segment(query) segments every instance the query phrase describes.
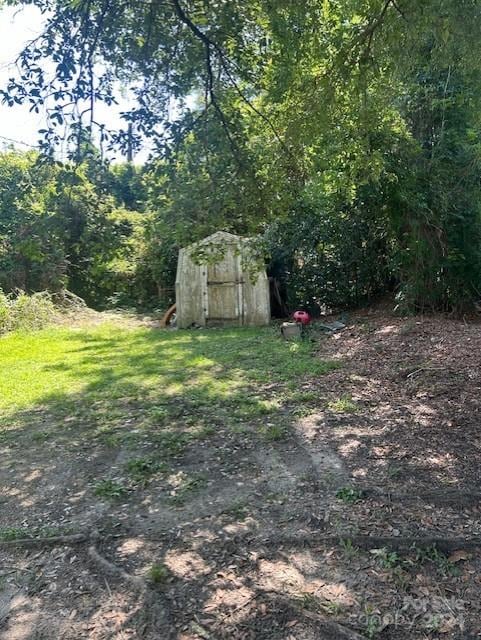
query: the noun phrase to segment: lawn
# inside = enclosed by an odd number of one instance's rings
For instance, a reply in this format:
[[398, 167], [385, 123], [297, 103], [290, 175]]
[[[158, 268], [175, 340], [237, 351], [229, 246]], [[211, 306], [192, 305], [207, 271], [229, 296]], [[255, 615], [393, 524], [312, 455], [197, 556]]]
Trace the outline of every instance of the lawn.
[[[194, 412], [190, 420], [201, 425], [220, 416], [233, 424], [244, 416], [253, 417], [275, 413], [306, 378], [313, 378], [336, 366], [315, 357], [313, 342], [287, 343], [281, 340], [274, 329], [238, 329], [186, 332], [165, 331], [142, 327], [127, 327], [107, 323], [97, 326], [67, 329], [53, 328], [29, 334], [12, 334], [0, 339], [0, 416], [4, 427], [12, 426], [22, 411], [44, 406], [57, 418], [81, 419], [83, 429], [121, 426], [124, 419], [135, 412], [145, 426], [162, 414], [166, 423], [174, 420], [181, 406], [187, 406]], [[271, 382], [276, 387], [267, 393], [260, 390]]]

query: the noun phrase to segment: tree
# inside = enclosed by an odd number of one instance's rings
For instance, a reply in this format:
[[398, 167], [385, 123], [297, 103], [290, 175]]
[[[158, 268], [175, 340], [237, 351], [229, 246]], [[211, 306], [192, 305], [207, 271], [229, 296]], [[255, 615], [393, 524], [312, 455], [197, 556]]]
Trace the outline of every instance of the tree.
[[[88, 177], [93, 171], [93, 165], [69, 166], [42, 160], [36, 152], [20, 153], [11, 151], [0, 155], [0, 288], [7, 292], [19, 289], [29, 292], [47, 290], [55, 292], [67, 287], [96, 306], [105, 306], [108, 297], [115, 296], [134, 301], [135, 264], [144, 249], [145, 214], [123, 208], [123, 201], [117, 201]], [[105, 179], [103, 167], [99, 183]]]
[[[347, 229], [382, 227], [383, 246], [370, 242], [382, 256], [388, 256], [400, 284], [400, 301], [406, 308], [460, 308], [478, 297], [480, 247], [477, 168], [479, 160], [479, 116], [481, 104], [480, 6], [477, 0], [312, 0], [298, 3], [287, 0], [172, 0], [124, 3], [119, 0], [79, 0], [51, 5], [45, 0], [35, 0], [40, 7], [49, 10], [44, 35], [29, 45], [20, 57], [21, 79], [12, 79], [2, 96], [8, 103], [29, 102], [34, 110], [47, 104], [50, 123], [43, 133], [45, 151], [55, 142], [58, 129], [68, 122], [74, 156], [94, 131], [124, 149], [140, 144], [141, 136], [154, 138], [160, 158], [156, 163], [157, 183], [149, 190], [166, 243], [162, 255], [184, 236], [192, 237], [215, 225], [257, 231], [274, 219], [293, 221], [314, 203], [311, 194], [316, 193], [324, 211], [341, 212]], [[137, 104], [125, 115], [125, 131], [108, 133], [95, 117], [95, 103], [115, 101], [115, 81], [130, 87]], [[38, 62], [49, 57], [56, 63], [56, 78], [47, 78]], [[323, 231], [323, 215], [312, 216], [320, 225], [312, 235]], [[390, 282], [389, 268], [385, 267], [384, 287]], [[262, 222], [254, 222], [256, 208]], [[366, 225], [355, 225], [360, 216]], [[344, 242], [341, 232], [335, 242]]]
[[12, 151], [0, 154], [0, 288], [9, 291], [18, 288], [27, 291], [33, 291], [45, 289], [56, 291], [65, 285], [67, 277], [67, 257], [63, 243], [65, 231], [64, 222], [56, 209], [51, 206], [52, 202], [56, 195], [57, 183], [57, 171], [55, 166], [39, 164], [37, 155], [33, 152], [24, 154]]

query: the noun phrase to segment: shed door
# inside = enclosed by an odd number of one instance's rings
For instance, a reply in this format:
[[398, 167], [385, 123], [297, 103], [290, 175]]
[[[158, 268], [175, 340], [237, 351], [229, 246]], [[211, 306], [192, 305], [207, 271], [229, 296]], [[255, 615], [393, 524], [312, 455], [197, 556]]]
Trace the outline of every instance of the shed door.
[[240, 259], [235, 254], [233, 249], [229, 249], [222, 261], [215, 264], [208, 265], [207, 274], [207, 296], [208, 300], [207, 309], [207, 322], [211, 324], [242, 324], [243, 308], [242, 302], [243, 298], [240, 264]]

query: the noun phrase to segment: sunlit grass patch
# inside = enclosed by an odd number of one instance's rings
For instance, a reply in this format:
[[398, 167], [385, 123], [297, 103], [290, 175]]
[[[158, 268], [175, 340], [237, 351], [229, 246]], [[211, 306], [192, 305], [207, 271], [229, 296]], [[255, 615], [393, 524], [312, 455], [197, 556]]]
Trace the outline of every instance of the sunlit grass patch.
[[334, 401], [329, 402], [327, 406], [329, 410], [338, 413], [356, 413], [359, 409], [358, 405], [354, 402], [350, 396], [345, 395]]
[[297, 390], [297, 389], [289, 393], [288, 400], [293, 403], [310, 403], [315, 402], [319, 400], [319, 391], [315, 391]]
[[[181, 455], [192, 439], [209, 437], [220, 427], [242, 432], [247, 424], [256, 424], [255, 431], [267, 422], [277, 423], [286, 403], [299, 384], [308, 383], [338, 364], [321, 360], [315, 353], [315, 346], [311, 343], [292, 345], [281, 340], [274, 328], [240, 328], [210, 331], [166, 331], [106, 323], [78, 328], [52, 327], [33, 334], [11, 334], [0, 339], [0, 429], [29, 423], [27, 413], [34, 410], [48, 413], [48, 435], [75, 433], [79, 437], [91, 438], [110, 447], [132, 445], [148, 439], [167, 456]], [[47, 438], [47, 430], [35, 419], [38, 429], [37, 443]], [[292, 398], [295, 403], [314, 399], [313, 391]], [[274, 440], [284, 436], [275, 429], [266, 431], [266, 438]]]

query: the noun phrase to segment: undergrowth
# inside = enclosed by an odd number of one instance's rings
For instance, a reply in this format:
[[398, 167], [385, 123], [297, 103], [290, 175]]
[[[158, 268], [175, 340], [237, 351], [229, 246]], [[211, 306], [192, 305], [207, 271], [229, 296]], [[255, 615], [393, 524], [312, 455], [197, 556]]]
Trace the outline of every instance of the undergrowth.
[[30, 331], [40, 329], [46, 326], [52, 322], [56, 313], [55, 307], [51, 295], [47, 292], [41, 292], [28, 295], [24, 292], [20, 291], [15, 294], [6, 295], [0, 289], [0, 334], [12, 331]]

